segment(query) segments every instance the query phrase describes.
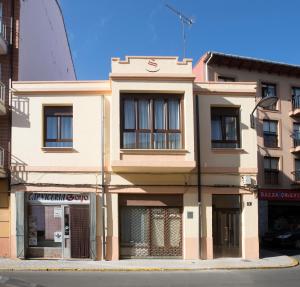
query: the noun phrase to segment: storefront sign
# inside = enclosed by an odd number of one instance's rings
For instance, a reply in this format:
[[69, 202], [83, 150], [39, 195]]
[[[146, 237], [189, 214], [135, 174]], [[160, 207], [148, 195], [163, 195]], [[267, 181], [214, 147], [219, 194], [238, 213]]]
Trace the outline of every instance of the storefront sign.
[[90, 202], [89, 195], [87, 194], [81, 194], [77, 193], [77, 194], [56, 193], [55, 193], [29, 193], [27, 197], [27, 201], [30, 203], [51, 204], [89, 204]]
[[260, 190], [259, 193], [259, 199], [264, 200], [291, 201], [300, 201], [300, 189], [299, 191], [295, 190]]

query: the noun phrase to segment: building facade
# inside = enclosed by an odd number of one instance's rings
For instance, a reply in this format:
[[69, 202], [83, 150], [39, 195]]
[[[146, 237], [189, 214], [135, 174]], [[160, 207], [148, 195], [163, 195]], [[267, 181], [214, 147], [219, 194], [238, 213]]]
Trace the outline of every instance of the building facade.
[[[27, 104], [19, 98], [18, 103], [12, 103], [9, 91], [11, 87], [11, 81], [24, 80], [75, 80], [76, 77], [62, 15], [58, 2], [54, 0], [48, 1], [36, 1], [32, 0], [24, 1], [15, 0], [11, 1], [3, 0], [0, 3], [0, 71], [0, 184], [0, 257], [8, 257], [11, 255], [10, 238], [10, 196], [9, 192], [10, 186], [11, 132], [11, 113], [14, 108], [20, 111]], [[26, 114], [18, 114], [19, 121], [26, 120]]]
[[[18, 111], [13, 113], [12, 180], [12, 228], [14, 257], [85, 258], [115, 260], [126, 258], [159, 258], [208, 259], [227, 256], [243, 257], [247, 259], [258, 258], [258, 235], [256, 177], [257, 173], [256, 133], [250, 128], [249, 114], [255, 105], [256, 83], [210, 84], [195, 81], [190, 58], [180, 61], [175, 57], [126, 57], [124, 61], [118, 58], [112, 58], [112, 69], [109, 81], [85, 82], [14, 82], [14, 102], [25, 100], [28, 112], [26, 120], [18, 122]], [[28, 140], [25, 147], [21, 143], [25, 136]], [[218, 125], [224, 126], [225, 133], [218, 129]]]
[[293, 229], [300, 226], [299, 208], [300, 204], [299, 175], [300, 166], [299, 151], [299, 105], [300, 67], [286, 64], [238, 56], [209, 52], [201, 58], [194, 68], [194, 72], [198, 81], [229, 82], [257, 82], [257, 101], [267, 96], [275, 96], [279, 98], [277, 104], [266, 109], [259, 108], [256, 115], [256, 123], [258, 154], [258, 181], [260, 202], [259, 206], [260, 224], [260, 236], [264, 235], [266, 231]]

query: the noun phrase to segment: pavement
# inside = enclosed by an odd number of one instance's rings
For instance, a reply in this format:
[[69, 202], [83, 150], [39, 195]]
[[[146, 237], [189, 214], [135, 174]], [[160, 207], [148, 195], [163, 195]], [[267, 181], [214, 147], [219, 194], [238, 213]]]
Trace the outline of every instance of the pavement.
[[211, 260], [187, 260], [165, 259], [134, 259], [111, 261], [74, 260], [44, 260], [40, 259], [34, 260], [6, 259], [0, 259], [0, 272], [7, 271], [104, 271], [116, 271], [185, 271], [214, 270], [247, 269], [263, 269], [284, 268], [293, 267], [299, 264], [298, 260], [292, 257], [271, 251], [261, 251], [262, 259], [254, 260], [247, 260], [240, 258], [222, 258]]

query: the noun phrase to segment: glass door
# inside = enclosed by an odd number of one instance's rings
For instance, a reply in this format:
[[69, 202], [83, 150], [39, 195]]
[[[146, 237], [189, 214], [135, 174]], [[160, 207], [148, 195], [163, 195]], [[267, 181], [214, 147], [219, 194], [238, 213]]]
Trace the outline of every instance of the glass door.
[[67, 258], [65, 259], [71, 258], [71, 246], [70, 221], [70, 207], [68, 206], [62, 206], [63, 215], [62, 216], [62, 222], [63, 246], [63, 258]]

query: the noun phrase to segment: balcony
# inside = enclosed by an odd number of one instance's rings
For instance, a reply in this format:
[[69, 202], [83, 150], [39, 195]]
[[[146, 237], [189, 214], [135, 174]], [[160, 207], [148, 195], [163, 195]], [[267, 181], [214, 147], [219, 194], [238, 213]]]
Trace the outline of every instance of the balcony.
[[2, 18], [0, 18], [0, 55], [4, 55], [7, 54], [8, 50], [9, 40], [9, 31], [7, 25], [6, 25], [3, 23], [4, 19]]
[[4, 169], [4, 150], [1, 146], [0, 148], [0, 178], [2, 178], [6, 177], [6, 173]]
[[294, 116], [300, 116], [300, 95], [294, 95], [292, 98], [291, 102], [292, 104], [292, 111], [289, 112], [289, 116], [293, 117]]
[[300, 152], [300, 132], [296, 131], [295, 130], [291, 136], [293, 139], [293, 146], [290, 150], [291, 153], [296, 153]]
[[0, 84], [0, 115], [2, 115], [6, 114], [5, 99], [5, 86], [1, 81]]

